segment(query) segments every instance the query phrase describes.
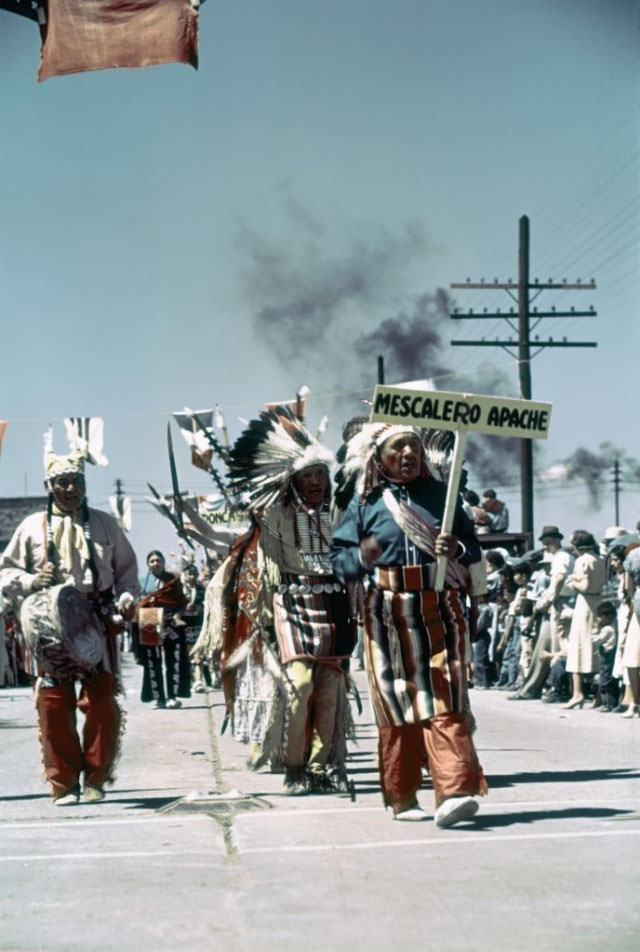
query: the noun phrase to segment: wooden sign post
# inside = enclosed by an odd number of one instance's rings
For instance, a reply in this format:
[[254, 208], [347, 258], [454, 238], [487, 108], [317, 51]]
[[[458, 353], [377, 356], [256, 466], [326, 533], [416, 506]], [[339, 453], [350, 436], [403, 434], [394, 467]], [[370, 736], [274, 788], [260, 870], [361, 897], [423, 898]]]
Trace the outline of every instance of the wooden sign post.
[[[424, 390], [412, 390], [399, 386], [379, 385], [375, 387], [370, 422], [382, 422], [434, 429], [455, 430], [455, 440], [441, 529], [442, 533], [451, 533], [459, 490], [460, 478], [468, 432], [475, 432], [498, 436], [542, 439], [547, 438], [552, 405], [528, 400], [495, 396]], [[434, 588], [437, 592], [443, 589], [447, 560], [445, 556], [438, 556]]]

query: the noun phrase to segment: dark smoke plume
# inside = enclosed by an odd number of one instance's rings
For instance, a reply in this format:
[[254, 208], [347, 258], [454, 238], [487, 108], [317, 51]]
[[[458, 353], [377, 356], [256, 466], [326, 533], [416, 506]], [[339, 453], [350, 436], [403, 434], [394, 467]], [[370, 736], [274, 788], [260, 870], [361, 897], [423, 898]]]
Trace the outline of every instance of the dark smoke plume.
[[[477, 393], [509, 395], [514, 390], [504, 372], [484, 366], [469, 376], [454, 373], [449, 362], [452, 306], [448, 292], [440, 288], [408, 299], [403, 290], [405, 270], [429, 249], [424, 227], [414, 224], [407, 225], [402, 233], [393, 235], [380, 228], [369, 228], [340, 246], [302, 207], [290, 201], [285, 203], [288, 234], [280, 239], [244, 230], [240, 238], [247, 262], [244, 271], [246, 293], [254, 309], [254, 329], [276, 358], [291, 374], [295, 386], [303, 380], [311, 385], [313, 392], [367, 390], [376, 382], [377, 356], [384, 357], [386, 383], [430, 378], [439, 389]], [[467, 458], [474, 482], [502, 485], [513, 480], [518, 461], [516, 440], [471, 436], [468, 442]], [[343, 398], [334, 410], [345, 420], [363, 409], [357, 398]]]
[[448, 372], [442, 357], [443, 344], [440, 329], [449, 313], [449, 297], [444, 290], [438, 289], [435, 294], [426, 293], [417, 298], [410, 312], [403, 311], [398, 316], [385, 318], [376, 329], [361, 336], [354, 344], [357, 355], [373, 367], [378, 354], [384, 357], [386, 379], [400, 381], [448, 376]]
[[268, 345], [278, 360], [294, 372], [308, 371], [310, 363], [327, 370], [327, 366], [337, 369], [335, 361], [353, 346], [353, 326], [361, 324], [397, 291], [399, 279], [404, 269], [425, 247], [426, 239], [421, 227], [409, 224], [402, 235], [392, 236], [380, 229], [352, 239], [343, 251], [336, 250], [322, 229], [296, 209], [295, 216], [289, 207], [290, 239], [272, 239], [244, 231], [243, 244], [248, 254], [245, 283], [250, 299], [255, 303], [254, 326], [257, 333]]
[[597, 453], [583, 447], [578, 448], [561, 463], [562, 469], [560, 476], [569, 482], [583, 481], [589, 493], [589, 503], [596, 511], [602, 506], [602, 491], [611, 491], [613, 487], [613, 465], [618, 460], [623, 486], [625, 478], [635, 481], [640, 480], [640, 463], [609, 442], [600, 444]]

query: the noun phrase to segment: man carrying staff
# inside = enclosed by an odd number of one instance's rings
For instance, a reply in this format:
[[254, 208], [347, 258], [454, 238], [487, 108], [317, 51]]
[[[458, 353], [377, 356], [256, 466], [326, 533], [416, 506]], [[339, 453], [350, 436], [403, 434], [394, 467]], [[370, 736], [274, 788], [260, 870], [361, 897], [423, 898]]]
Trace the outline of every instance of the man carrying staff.
[[[395, 820], [426, 820], [417, 799], [425, 748], [435, 795], [435, 825], [444, 827], [472, 817], [479, 807], [475, 798], [488, 790], [471, 737], [471, 726], [466, 715], [467, 620], [461, 591], [478, 572], [482, 556], [470, 521], [457, 502], [452, 533], [440, 532], [447, 492], [442, 471], [445, 460], [441, 431], [430, 431], [431, 455], [426, 454], [418, 431], [408, 425], [368, 424], [347, 449], [342, 483], [346, 487], [350, 482], [355, 492], [341, 524], [334, 533], [330, 556], [336, 576], [345, 583], [369, 577], [365, 606], [365, 659], [372, 701], [379, 732], [379, 765], [385, 805], [392, 807]], [[443, 592], [434, 590], [436, 556], [445, 556], [447, 567]]]
[[272, 624], [289, 696], [283, 736], [284, 792], [288, 795], [331, 792], [344, 786], [348, 708], [344, 666], [355, 645], [356, 623], [345, 587], [335, 578], [328, 555], [332, 529], [329, 470], [334, 455], [311, 435], [299, 419], [284, 405], [262, 413], [239, 438], [232, 451], [229, 464], [233, 487], [247, 496], [251, 508], [262, 512], [259, 544], [264, 558], [262, 585], [263, 619]]
[[[36, 701], [43, 766], [55, 805], [64, 807], [78, 802], [80, 795], [80, 775], [84, 773], [84, 800], [93, 801], [103, 800], [105, 783], [111, 782], [119, 748], [122, 716], [116, 697], [120, 692], [116, 613], [130, 619], [139, 587], [135, 553], [114, 517], [88, 507], [85, 494], [84, 463], [83, 455], [58, 456], [48, 451], [45, 455], [45, 486], [49, 494], [47, 510], [27, 516], [16, 530], [0, 561], [0, 587], [22, 606], [21, 617], [31, 655], [31, 674], [35, 676]], [[76, 729], [76, 710], [86, 715], [81, 740]], [[72, 642], [72, 628], [77, 639]]]

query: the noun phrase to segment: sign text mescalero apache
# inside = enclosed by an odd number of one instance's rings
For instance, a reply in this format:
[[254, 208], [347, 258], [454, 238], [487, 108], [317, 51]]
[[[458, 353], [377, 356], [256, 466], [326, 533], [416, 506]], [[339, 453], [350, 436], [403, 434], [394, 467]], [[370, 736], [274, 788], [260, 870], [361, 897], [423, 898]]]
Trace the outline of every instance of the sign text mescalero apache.
[[417, 427], [477, 432], [500, 436], [524, 437], [540, 439], [547, 438], [552, 405], [528, 400], [477, 394], [411, 390], [400, 387], [378, 385], [374, 393], [371, 421], [413, 425]]

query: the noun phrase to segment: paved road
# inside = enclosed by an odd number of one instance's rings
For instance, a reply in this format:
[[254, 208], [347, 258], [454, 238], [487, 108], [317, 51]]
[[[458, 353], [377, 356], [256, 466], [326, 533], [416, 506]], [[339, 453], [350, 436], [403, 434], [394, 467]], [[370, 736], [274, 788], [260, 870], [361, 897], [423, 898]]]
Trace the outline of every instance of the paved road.
[[[246, 749], [220, 730], [223, 711], [220, 691], [194, 696], [181, 711], [157, 711], [138, 702], [140, 669], [126, 663], [128, 728], [116, 783], [103, 803], [53, 809], [41, 780], [34, 713], [28, 689], [0, 689], [0, 949], [15, 952], [201, 952], [271, 952], [276, 949], [313, 952], [449, 952], [557, 950], [564, 952], [635, 952], [640, 947], [639, 874], [640, 836], [640, 723], [588, 710], [566, 712], [539, 702], [510, 703], [502, 692], [472, 693], [479, 750], [491, 790], [473, 824], [438, 831], [432, 823], [395, 824], [381, 806], [375, 759], [376, 738], [368, 707], [364, 675], [355, 674], [365, 701], [349, 763], [357, 797], [283, 798], [280, 776], [246, 769]], [[431, 790], [421, 793], [422, 806], [432, 813]]]

